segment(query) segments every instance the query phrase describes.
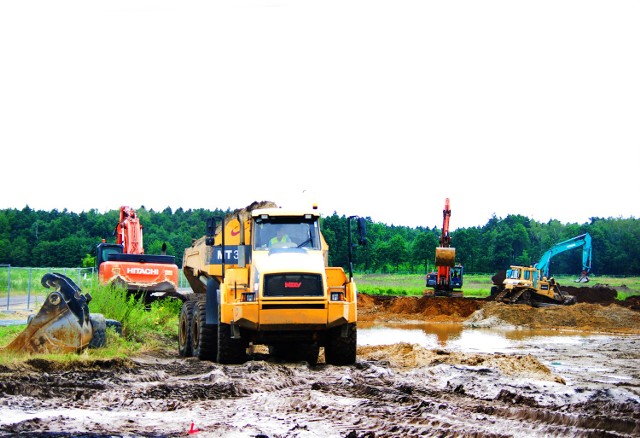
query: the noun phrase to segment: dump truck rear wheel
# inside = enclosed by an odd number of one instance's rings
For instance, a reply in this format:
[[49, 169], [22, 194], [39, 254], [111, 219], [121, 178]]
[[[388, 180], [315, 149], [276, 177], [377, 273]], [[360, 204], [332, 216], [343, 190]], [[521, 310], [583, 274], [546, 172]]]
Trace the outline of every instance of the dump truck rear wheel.
[[93, 334], [91, 341], [89, 343], [89, 348], [101, 348], [106, 346], [106, 320], [103, 314], [90, 314], [90, 321], [92, 326]]
[[183, 303], [179, 316], [178, 350], [180, 357], [192, 357], [191, 334], [191, 328], [193, 316], [193, 310], [196, 303], [195, 301], [187, 301]]
[[213, 360], [216, 358], [217, 336], [217, 325], [206, 325], [206, 302], [200, 301], [194, 305], [192, 318], [191, 331], [191, 341], [192, 355], [197, 357], [202, 360]]
[[350, 323], [347, 328], [348, 333], [346, 337], [342, 336], [343, 327], [338, 327], [333, 329], [329, 332], [327, 341], [325, 347], [325, 360], [327, 364], [334, 365], [347, 365], [354, 364], [356, 360], [357, 338], [357, 328], [355, 323]]
[[223, 364], [241, 364], [247, 361], [246, 349], [248, 347], [243, 339], [232, 339], [232, 327], [228, 324], [220, 323], [218, 327], [218, 353], [217, 362]]

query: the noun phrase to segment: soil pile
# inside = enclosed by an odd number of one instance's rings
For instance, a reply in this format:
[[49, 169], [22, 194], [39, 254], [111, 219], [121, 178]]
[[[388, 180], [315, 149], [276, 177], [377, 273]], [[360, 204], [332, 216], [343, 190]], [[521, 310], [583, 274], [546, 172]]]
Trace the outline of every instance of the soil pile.
[[[597, 304], [582, 303], [566, 306], [550, 306], [536, 309], [526, 305], [514, 305], [492, 302], [487, 302], [484, 307], [469, 319], [468, 323], [484, 326], [499, 325], [501, 321], [509, 325], [537, 329], [562, 329], [577, 330], [585, 332], [640, 333], [640, 313], [615, 304], [604, 306]], [[482, 324], [487, 321], [492, 321], [492, 324]]]
[[460, 298], [428, 297], [375, 296], [360, 293], [358, 297], [358, 319], [364, 321], [378, 320], [383, 321], [414, 319], [445, 322], [461, 322], [482, 307], [482, 300]]
[[620, 306], [621, 305], [635, 311], [640, 312], [640, 296], [631, 296], [620, 302]]
[[555, 305], [537, 308], [526, 305], [506, 304], [488, 300], [467, 298], [380, 296], [374, 296], [360, 293], [358, 299], [358, 316], [361, 321], [391, 322], [411, 320], [434, 322], [463, 322], [478, 327], [486, 327], [503, 325], [525, 327], [536, 329], [566, 329], [596, 332], [625, 333], [640, 333], [640, 297], [633, 297], [623, 302], [610, 299], [615, 290], [604, 286], [590, 288], [583, 287], [575, 289], [580, 290], [582, 299], [599, 302], [597, 304], [583, 301], [573, 305]]
[[578, 287], [561, 285], [559, 289], [575, 297], [578, 303], [589, 303], [610, 304], [615, 302], [617, 297], [617, 290], [606, 285], [597, 284], [591, 287]]
[[400, 343], [388, 346], [358, 346], [358, 357], [370, 361], [382, 361], [389, 362], [393, 367], [410, 368], [434, 366], [439, 364], [473, 366], [480, 366], [498, 370], [505, 375], [516, 376], [541, 380], [546, 380], [565, 384], [564, 380], [551, 372], [549, 368], [544, 365], [534, 357], [530, 355], [519, 356], [500, 354], [474, 354], [448, 351], [439, 349], [435, 350], [426, 349], [416, 344]]

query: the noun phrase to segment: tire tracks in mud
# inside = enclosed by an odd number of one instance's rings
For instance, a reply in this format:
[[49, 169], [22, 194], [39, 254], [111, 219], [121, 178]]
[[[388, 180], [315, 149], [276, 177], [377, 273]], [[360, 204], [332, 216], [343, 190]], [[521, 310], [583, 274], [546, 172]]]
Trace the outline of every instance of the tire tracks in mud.
[[231, 366], [180, 358], [149, 358], [112, 364], [101, 368], [98, 361], [88, 365], [76, 364], [70, 370], [50, 369], [43, 371], [36, 366], [22, 371], [0, 370], [0, 412], [5, 419], [7, 411], [60, 412], [47, 418], [37, 414], [16, 422], [0, 421], [0, 435], [85, 436], [184, 436], [191, 421], [198, 425], [200, 436], [331, 437], [464, 436], [489, 437], [527, 436], [637, 436], [640, 432], [640, 410], [637, 400], [614, 398], [605, 391], [592, 391], [581, 403], [571, 403], [565, 395], [574, 389], [564, 389], [553, 396], [540, 396], [550, 386], [563, 387], [558, 382], [512, 378], [488, 367], [445, 364], [408, 368], [393, 367], [389, 361], [360, 359], [353, 367], [338, 367], [321, 364], [313, 368], [303, 363], [279, 363], [258, 356], [244, 365]]

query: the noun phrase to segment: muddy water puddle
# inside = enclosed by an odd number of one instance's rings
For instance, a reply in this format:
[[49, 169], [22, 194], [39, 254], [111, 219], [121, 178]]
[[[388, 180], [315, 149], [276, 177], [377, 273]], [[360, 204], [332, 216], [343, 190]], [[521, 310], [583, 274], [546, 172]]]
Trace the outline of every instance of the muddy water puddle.
[[421, 345], [426, 348], [444, 348], [455, 351], [479, 353], [525, 353], [531, 343], [540, 344], [570, 344], [577, 345], [587, 338], [595, 336], [600, 337], [606, 335], [590, 334], [581, 334], [574, 332], [565, 332], [552, 330], [491, 328], [469, 328], [460, 323], [414, 323], [410, 324], [378, 323], [367, 323], [360, 322], [358, 329], [358, 345], [389, 345], [403, 342]]
[[416, 344], [428, 349], [438, 349], [466, 353], [533, 355], [555, 373], [564, 377], [568, 384], [576, 383], [584, 384], [640, 387], [640, 336], [594, 333], [582, 333], [574, 331], [547, 330], [497, 327], [487, 328], [471, 328], [459, 323], [413, 323], [409, 324], [377, 323], [360, 323], [358, 329], [358, 345], [390, 345], [400, 343]]

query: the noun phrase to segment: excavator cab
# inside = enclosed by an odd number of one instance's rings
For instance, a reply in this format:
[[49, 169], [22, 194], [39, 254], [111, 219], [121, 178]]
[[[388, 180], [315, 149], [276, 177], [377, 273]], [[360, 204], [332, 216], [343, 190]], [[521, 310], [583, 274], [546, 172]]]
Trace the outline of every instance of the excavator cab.
[[464, 269], [462, 265], [457, 265], [451, 269], [450, 276], [450, 280], [451, 288], [461, 288], [463, 284], [463, 274]]
[[106, 243], [105, 239], [97, 246], [96, 263], [96, 269], [104, 262], [109, 261], [109, 257], [113, 254], [124, 254], [124, 249], [123, 245], [119, 244]]

